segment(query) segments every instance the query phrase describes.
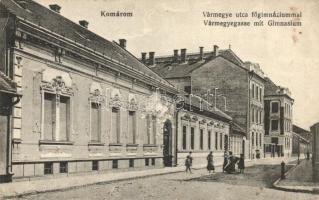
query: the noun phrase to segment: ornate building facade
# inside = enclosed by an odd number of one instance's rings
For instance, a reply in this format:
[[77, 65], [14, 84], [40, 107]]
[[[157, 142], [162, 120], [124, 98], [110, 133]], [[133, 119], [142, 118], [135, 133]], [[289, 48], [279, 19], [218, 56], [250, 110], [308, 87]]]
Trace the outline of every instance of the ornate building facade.
[[291, 94], [288, 88], [284, 88], [276, 85], [268, 78], [266, 78], [265, 87], [265, 150], [265, 155], [268, 157], [279, 157], [284, 156], [288, 157], [292, 155], [293, 145], [293, 104], [294, 100], [292, 99]]
[[[248, 62], [244, 62], [230, 49], [221, 49], [216, 44], [211, 51], [205, 51], [201, 46], [198, 53], [191, 53], [187, 54], [187, 49], [181, 49], [179, 55], [179, 50], [174, 50], [174, 55], [154, 57], [154, 53], [149, 54], [149, 58], [146, 60], [146, 53], [142, 53], [142, 57], [141, 61], [145, 63], [153, 70], [174, 85], [178, 90], [199, 96], [215, 105], [215, 107], [231, 116], [236, 125], [233, 127], [239, 127], [239, 132], [235, 131], [229, 136], [233, 138], [234, 149], [240, 148], [239, 154], [244, 153], [246, 158], [251, 159], [263, 157], [264, 128], [263, 124], [264, 108], [263, 98], [264, 92], [264, 74], [258, 64]], [[240, 139], [240, 146], [238, 143]]]
[[178, 165], [184, 165], [185, 157], [192, 151], [193, 164], [200, 165], [205, 165], [207, 162], [207, 155], [211, 150], [213, 153], [215, 164], [221, 164], [223, 161], [225, 151], [232, 150], [230, 144], [231, 141], [230, 136], [230, 126], [232, 118], [218, 109], [215, 108], [205, 100], [195, 96], [187, 95], [182, 108], [177, 113], [177, 151]]
[[51, 10], [32, 1], [6, 0], [0, 2], [2, 35], [0, 44], [1, 48], [1, 71], [14, 80], [17, 84], [17, 89], [22, 95], [22, 100], [13, 108], [12, 137], [12, 171], [14, 178], [21, 178], [57, 174], [64, 174], [132, 168], [144, 168], [170, 166], [176, 163], [175, 142], [175, 109], [173, 99], [178, 92], [173, 86], [149, 69], [125, 49], [127, 40], [122, 39], [118, 43], [109, 41], [95, 34], [88, 29], [88, 23], [84, 20], [77, 24], [61, 16], [59, 5], [50, 5]]

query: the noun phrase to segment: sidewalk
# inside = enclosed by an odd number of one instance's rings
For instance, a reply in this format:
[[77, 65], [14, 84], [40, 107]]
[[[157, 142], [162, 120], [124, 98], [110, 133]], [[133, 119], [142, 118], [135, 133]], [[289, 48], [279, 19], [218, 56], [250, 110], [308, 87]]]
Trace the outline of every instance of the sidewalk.
[[274, 184], [274, 186], [278, 189], [288, 191], [300, 192], [311, 193], [319, 193], [319, 183], [317, 183], [313, 182], [312, 177], [312, 164], [311, 160], [302, 160], [301, 163], [286, 173], [286, 178], [282, 180], [278, 179]]
[[[174, 173], [181, 172], [185, 170], [185, 166], [179, 166], [177, 167], [165, 168], [153, 169], [134, 171], [105, 173], [93, 174], [77, 175], [66, 177], [61, 177], [49, 179], [41, 179], [28, 181], [7, 183], [0, 184], [0, 199], [6, 197], [22, 196], [22, 195], [39, 193], [62, 190], [84, 186], [89, 185], [101, 183], [110, 183], [118, 181], [133, 179], [152, 176]], [[282, 160], [282, 158], [266, 158], [268, 159], [263, 159], [251, 161], [247, 161], [246, 166], [258, 165], [267, 164], [279, 164]], [[195, 169], [201, 169], [206, 167], [206, 165], [198, 165], [193, 167]], [[285, 159], [285, 163], [286, 162], [296, 159], [294, 158]], [[216, 164], [217, 169], [221, 169], [220, 164]]]

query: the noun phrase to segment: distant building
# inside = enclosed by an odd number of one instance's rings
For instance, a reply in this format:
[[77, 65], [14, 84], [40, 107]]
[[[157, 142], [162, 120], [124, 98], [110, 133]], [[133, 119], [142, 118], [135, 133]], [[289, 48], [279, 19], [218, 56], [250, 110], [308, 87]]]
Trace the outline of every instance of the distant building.
[[31, 0], [26, 1], [14, 0], [1, 0], [0, 5], [0, 53], [1, 71], [14, 80], [17, 84], [17, 91], [23, 95], [22, 100], [13, 108], [12, 140], [3, 143], [3, 148], [12, 147], [12, 171], [14, 178], [25, 178], [43, 176], [52, 176], [52, 174], [68, 174], [123, 169], [148, 168], [170, 166], [176, 163], [175, 143], [176, 139], [175, 130], [175, 110], [173, 100], [178, 92], [172, 85], [152, 71], [126, 50], [126, 39], [121, 39], [118, 43], [109, 41], [90, 31], [86, 20], [82, 20], [77, 24], [64, 17], [60, 13], [61, 6], [51, 4], [49, 9]]
[[12, 117], [12, 110], [14, 105], [20, 100], [20, 96], [17, 92], [15, 83], [1, 72], [0, 73], [0, 139], [1, 137], [0, 144], [0, 182], [7, 182], [11, 181], [13, 173], [12, 170], [11, 143], [12, 131], [11, 133]]
[[207, 156], [210, 151], [213, 151], [214, 158], [214, 162], [219, 164], [223, 162], [223, 158], [225, 150], [230, 150], [230, 126], [232, 118], [218, 109], [214, 109], [214, 107], [206, 101], [193, 95], [189, 95], [184, 98], [183, 103], [177, 114], [177, 119], [178, 123], [177, 128], [177, 151], [178, 165], [184, 165], [185, 157], [191, 152], [194, 159], [194, 164], [207, 164]]
[[315, 182], [319, 182], [319, 122], [317, 122], [310, 127], [311, 131], [312, 145], [312, 152], [313, 174], [313, 179]]
[[312, 151], [312, 136], [311, 132], [300, 127], [296, 125], [293, 125], [293, 138], [292, 153], [294, 156], [298, 155], [298, 151], [302, 156], [304, 155], [308, 152], [311, 153]]
[[263, 157], [263, 148], [264, 136], [263, 117], [264, 103], [263, 99], [264, 89], [264, 76], [258, 64], [248, 62], [244, 62], [230, 49], [220, 50], [216, 44], [213, 50], [205, 52], [201, 46], [198, 53], [193, 53], [187, 54], [186, 49], [181, 49], [179, 54], [179, 50], [174, 50], [173, 56], [166, 56], [154, 57], [153, 51], [147, 60], [146, 53], [142, 53], [142, 57], [141, 61], [148, 65], [151, 69], [174, 85], [178, 90], [183, 91], [200, 96], [215, 105], [219, 109], [231, 116], [234, 122], [244, 130], [245, 135], [235, 133], [230, 136], [237, 134], [236, 139], [241, 138], [241, 153], [245, 154], [247, 158], [258, 158]]
[[293, 105], [294, 101], [291, 96], [289, 89], [278, 86], [274, 83], [268, 78], [265, 78], [265, 93], [264, 97], [265, 105], [265, 153], [266, 157], [279, 157], [284, 156], [288, 157], [292, 155], [293, 123]]

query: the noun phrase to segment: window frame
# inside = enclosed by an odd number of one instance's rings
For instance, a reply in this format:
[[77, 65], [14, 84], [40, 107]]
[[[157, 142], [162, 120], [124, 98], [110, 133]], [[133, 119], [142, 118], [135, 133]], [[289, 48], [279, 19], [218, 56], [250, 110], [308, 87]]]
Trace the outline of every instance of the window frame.
[[[278, 101], [274, 101], [272, 102], [271, 103], [271, 113], [274, 114], [278, 114], [280, 109], [279, 108], [280, 106]], [[272, 109], [274, 108], [273, 104], [277, 104], [277, 111], [276, 112]]]
[[[272, 119], [271, 121], [270, 130], [273, 131], [279, 131], [279, 120], [277, 119]], [[278, 122], [275, 124], [277, 124], [277, 128], [275, 130], [273, 127], [273, 123], [274, 121]]]
[[[67, 94], [58, 94], [58, 93], [47, 90], [42, 89], [41, 92], [41, 100], [42, 98], [41, 105], [41, 128], [40, 143], [60, 143], [58, 142], [64, 143], [68, 143], [72, 144], [71, 139], [71, 133], [73, 123], [72, 122], [72, 106], [73, 108], [72, 96]], [[51, 95], [53, 95], [52, 103], [55, 103], [55, 106], [52, 112], [52, 139], [46, 139], [45, 136], [45, 127], [44, 129], [45, 123], [45, 98], [46, 94]], [[67, 108], [67, 116], [68, 118], [66, 124], [67, 128], [66, 133], [66, 140], [60, 140], [60, 111], [61, 97], [66, 98], [68, 99]]]

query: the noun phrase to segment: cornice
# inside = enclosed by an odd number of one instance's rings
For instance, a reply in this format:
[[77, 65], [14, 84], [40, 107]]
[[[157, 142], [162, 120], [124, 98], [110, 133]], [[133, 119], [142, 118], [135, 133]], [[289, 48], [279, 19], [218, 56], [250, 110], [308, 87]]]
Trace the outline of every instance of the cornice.
[[[119, 72], [119, 73], [124, 74], [134, 79], [138, 79], [147, 84], [151, 87], [157, 87], [168, 92], [173, 96], [176, 95], [177, 91], [175, 88], [166, 85], [161, 81], [159, 81], [154, 78], [123, 63], [121, 63], [98, 52], [73, 41], [69, 39], [59, 35], [25, 20], [18, 18], [17, 27], [16, 31], [25, 33], [23, 34], [17, 33], [16, 36], [22, 35], [24, 39], [28, 40], [28, 36], [34, 37], [40, 40], [52, 48], [60, 48], [64, 50], [64, 54], [71, 53], [77, 55], [83, 59], [89, 61], [93, 63], [97, 66], [101, 66], [103, 68]], [[155, 84], [149, 84], [153, 82]]]

